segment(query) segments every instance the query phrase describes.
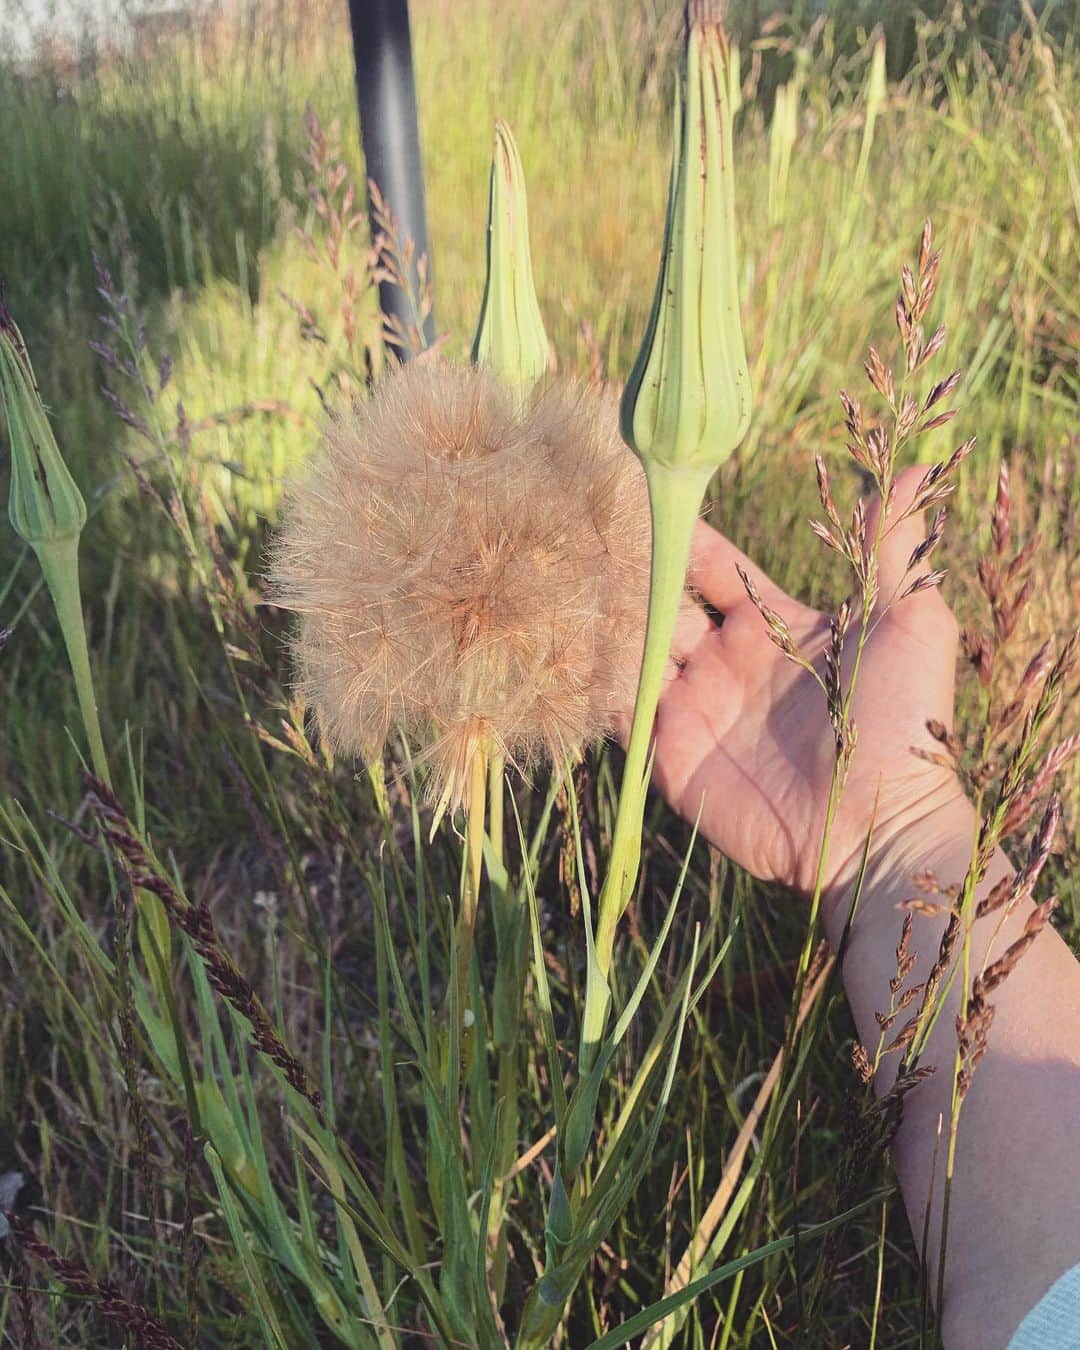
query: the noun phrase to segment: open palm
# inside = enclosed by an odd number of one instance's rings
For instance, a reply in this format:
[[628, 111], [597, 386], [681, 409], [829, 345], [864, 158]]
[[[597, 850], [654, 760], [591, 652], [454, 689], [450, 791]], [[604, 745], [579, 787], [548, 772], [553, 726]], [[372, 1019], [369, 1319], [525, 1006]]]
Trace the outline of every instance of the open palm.
[[[793, 600], [718, 532], [702, 524], [696, 533], [690, 580], [723, 620], [718, 625], [698, 606], [681, 622], [657, 719], [654, 782], [676, 809], [691, 821], [700, 816], [700, 831], [725, 854], [759, 878], [791, 885], [807, 893], [814, 885], [836, 745], [820, 684], [779, 650], [738, 575], [739, 566], [748, 574], [764, 602], [787, 622], [798, 645], [819, 669], [828, 634], [828, 616]], [[872, 821], [874, 845], [894, 839], [911, 823], [947, 819], [964, 800], [953, 772], [911, 753], [914, 746], [937, 749], [925, 727], [930, 718], [951, 726], [957, 641], [956, 621], [936, 588], [896, 600], [876, 615], [864, 652], [852, 707], [858, 742], [834, 826], [824, 880], [827, 886], [841, 879], [861, 853]], [[900, 519], [923, 475], [912, 469], [898, 479], [879, 553], [879, 592], [886, 600], [902, 592], [911, 552], [923, 537], [921, 516]], [[854, 623], [845, 645], [845, 683], [850, 677], [856, 636]], [[870, 511], [870, 538], [876, 523], [877, 503]]]

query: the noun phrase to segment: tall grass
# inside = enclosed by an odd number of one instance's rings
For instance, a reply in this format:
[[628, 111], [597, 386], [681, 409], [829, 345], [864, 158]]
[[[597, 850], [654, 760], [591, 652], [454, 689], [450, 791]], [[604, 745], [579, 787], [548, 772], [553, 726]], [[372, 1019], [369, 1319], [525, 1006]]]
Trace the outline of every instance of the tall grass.
[[[410, 764], [384, 788], [311, 747], [287, 679], [281, 620], [259, 605], [265, 524], [317, 433], [321, 390], [362, 348], [372, 316], [361, 300], [361, 338], [349, 344], [339, 271], [327, 266], [311, 205], [304, 107], [339, 125], [341, 160], [362, 181], [342, 8], [280, 4], [182, 34], [137, 57], [0, 72], [0, 120], [16, 130], [0, 160], [0, 259], [64, 447], [91, 509], [83, 546], [85, 611], [123, 820], [177, 912], [214, 918], [177, 941], [208, 960], [226, 950], [327, 1102], [334, 1129], [322, 1136], [230, 1003], [217, 1005], [196, 960], [175, 1014], [191, 1049], [190, 1084], [163, 1034], [130, 1046], [115, 1028], [115, 966], [127, 917], [118, 876], [94, 845], [96, 815], [78, 764], [78, 706], [36, 567], [6, 532], [0, 545], [0, 626], [15, 629], [0, 659], [5, 716], [0, 745], [0, 942], [8, 972], [0, 1019], [0, 1171], [21, 1170], [47, 1242], [194, 1344], [319, 1344], [343, 1301], [350, 1316], [374, 1302], [421, 1326], [420, 1304], [375, 1242], [354, 1258], [361, 1217], [325, 1198], [348, 1184], [399, 1210], [401, 1239], [414, 1263], [431, 1219], [419, 1200], [426, 1165], [422, 1060], [402, 1009], [438, 990], [460, 857], [451, 835], [429, 848]], [[716, 481], [715, 521], [804, 598], [821, 599], [842, 581], [829, 556], [803, 545], [802, 522], [815, 511], [813, 452], [827, 456], [838, 495], [853, 496], [834, 400], [887, 320], [910, 239], [929, 212], [947, 259], [936, 309], [964, 378], [956, 397], [982, 448], [966, 470], [949, 536], [950, 600], [975, 609], [974, 566], [1001, 456], [1011, 459], [1013, 528], [1042, 536], [1032, 567], [1041, 580], [1020, 624], [1034, 639], [1076, 624], [1077, 174], [1077, 55], [1026, 28], [999, 42], [937, 22], [918, 23], [868, 135], [873, 35], [830, 23], [808, 31], [792, 21], [743, 37], [744, 105], [737, 121], [743, 309], [756, 402], [745, 454]], [[452, 354], [465, 354], [481, 298], [490, 127], [498, 115], [513, 123], [528, 173], [539, 301], [562, 367], [622, 377], [646, 322], [666, 178], [671, 80], [680, 27], [673, 6], [430, 1], [413, 6], [438, 320]], [[836, 1212], [831, 1176], [858, 1087], [849, 1058], [853, 1032], [833, 982], [810, 980], [799, 1102], [775, 1118], [767, 1151], [752, 1149], [772, 1100], [802, 922], [789, 903], [697, 848], [686, 876], [683, 908], [600, 1107], [599, 1136], [612, 1136], [701, 924], [700, 970], [733, 938], [717, 977], [693, 1007], [651, 1167], [576, 1296], [568, 1344], [587, 1344], [661, 1294], [695, 1231], [720, 1265]], [[526, 841], [536, 840], [535, 917], [558, 1035], [575, 1029], [584, 990], [578, 907], [610, 840], [617, 768], [602, 755], [550, 799], [544, 780], [515, 796]], [[918, 1261], [898, 1201], [887, 1193], [849, 1226], [822, 1279], [821, 1343], [916, 1344], [921, 1318]], [[798, 1343], [800, 1295], [817, 1258], [780, 1241], [762, 1260], [701, 1295], [678, 1334], [685, 1345]], [[11, 1267], [0, 1304], [1, 1334], [18, 1344], [103, 1344], [102, 1300], [40, 1264]], [[549, 1067], [530, 1053], [508, 1209], [512, 1296], [544, 1259], [532, 1243], [551, 1178]], [[150, 350], [173, 355], [171, 378], [151, 413], [86, 344], [102, 338], [94, 250], [148, 325]], [[623, 1002], [640, 976], [678, 878], [688, 834], [654, 802], [645, 837], [649, 884], [632, 904], [611, 975]], [[1060, 923], [1080, 939], [1075, 779], [1057, 887]], [[770, 144], [773, 90], [785, 81], [790, 131], [782, 174]], [[149, 439], [117, 419], [99, 383], [151, 424]], [[709, 1200], [751, 1186], [716, 1237]], [[189, 1142], [211, 1119], [217, 1134], [212, 1157]], [[354, 1177], [327, 1150], [340, 1137], [356, 1160]], [[345, 262], [362, 272], [367, 242], [359, 230]], [[285, 297], [304, 305], [321, 333], [316, 341]], [[188, 514], [181, 530], [169, 516], [170, 486]], [[303, 1151], [290, 1119], [325, 1152]], [[888, 1178], [878, 1163], [863, 1194]]]

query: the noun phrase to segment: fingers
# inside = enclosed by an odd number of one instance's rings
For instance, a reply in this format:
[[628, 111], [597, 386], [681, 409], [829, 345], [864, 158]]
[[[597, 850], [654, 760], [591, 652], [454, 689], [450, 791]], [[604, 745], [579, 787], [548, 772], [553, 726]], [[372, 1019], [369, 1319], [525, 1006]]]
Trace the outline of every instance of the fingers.
[[[663, 685], [663, 693], [681, 673], [683, 664], [699, 649], [700, 645], [719, 632], [712, 621], [701, 607], [685, 597], [680, 610], [672, 643], [670, 657], [666, 664]], [[615, 735], [625, 747], [633, 714], [633, 704], [620, 710], [615, 719]]]
[[[879, 549], [878, 562], [879, 591], [883, 602], [887, 602], [903, 589], [907, 578], [909, 560], [914, 550], [925, 538], [925, 521], [923, 511], [906, 516], [925, 470], [914, 465], [896, 477], [892, 500], [889, 505]], [[868, 508], [866, 538], [871, 542], [877, 534], [881, 509], [881, 500], [876, 496]]]
[[741, 568], [749, 577], [763, 598], [770, 603], [786, 597], [764, 572], [717, 530], [700, 520], [695, 529], [688, 580], [713, 607], [724, 614], [747, 600], [745, 587], [737, 569]]
[[[884, 607], [900, 602], [900, 597], [919, 577], [933, 571], [933, 560], [921, 561], [912, 566], [913, 555], [927, 535], [927, 520], [923, 511], [907, 514], [926, 472], [923, 466], [912, 466], [897, 476], [878, 553], [878, 605]], [[942, 612], [950, 613], [937, 586], [932, 586], [905, 597], [902, 602], [909, 620], [919, 617], [927, 621], [941, 621]], [[872, 540], [877, 532], [881, 506], [877, 498], [867, 512], [867, 539]]]
[[[916, 466], [898, 475], [878, 553], [878, 614], [884, 614], [885, 631], [905, 637], [899, 645], [892, 648], [896, 672], [907, 671], [911, 679], [935, 690], [935, 717], [951, 727], [959, 626], [937, 585], [905, 594], [918, 578], [934, 570], [934, 559], [923, 560], [910, 567], [912, 555], [926, 537], [925, 511], [906, 516], [926, 470]], [[868, 539], [875, 537], [881, 502], [875, 502], [868, 513]]]

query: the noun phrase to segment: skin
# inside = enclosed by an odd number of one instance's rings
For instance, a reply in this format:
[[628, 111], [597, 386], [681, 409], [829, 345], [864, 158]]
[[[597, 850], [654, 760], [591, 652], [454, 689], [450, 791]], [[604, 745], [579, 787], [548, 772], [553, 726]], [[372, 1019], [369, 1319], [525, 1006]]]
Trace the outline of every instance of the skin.
[[[701, 809], [701, 832], [729, 858], [762, 880], [783, 884], [806, 897], [814, 889], [834, 747], [820, 687], [776, 649], [735, 568], [744, 567], [766, 603], [784, 618], [808, 655], [823, 650], [828, 618], [790, 598], [719, 533], [701, 524], [695, 539], [691, 581], [723, 622], [721, 626], [698, 607], [681, 622], [657, 719], [654, 782], [678, 811], [692, 821]], [[993, 997], [996, 1013], [989, 1044], [961, 1113], [941, 1317], [947, 1350], [990, 1350], [1006, 1346], [1016, 1326], [1059, 1276], [1080, 1260], [1080, 1176], [1076, 1124], [1080, 1119], [1080, 966], [1056, 931], [1047, 927]], [[936, 748], [925, 727], [930, 718], [952, 726], [958, 630], [950, 609], [936, 588], [885, 605], [865, 649], [853, 710], [859, 739], [825, 863], [822, 915], [829, 941], [837, 945], [850, 905], [851, 881], [873, 818], [871, 863], [844, 961], [843, 982], [862, 1042], [873, 1052], [879, 1037], [874, 1013], [887, 1008], [905, 899], [917, 894], [911, 878], [929, 868], [943, 886], [962, 880], [971, 854], [976, 816], [953, 772], [912, 755], [912, 746]], [[942, 1164], [932, 1201], [931, 1177], [940, 1121], [949, 1117], [959, 984], [957, 979], [921, 1062], [940, 1070], [909, 1094], [893, 1152], [912, 1229], [920, 1242], [929, 1201], [931, 1288], [937, 1288]], [[903, 591], [910, 553], [926, 534], [918, 515], [900, 521], [922, 474], [916, 469], [901, 476], [882, 535], [878, 589], [886, 602]], [[972, 939], [973, 971], [1019, 936], [1032, 905], [1022, 903], [995, 938], [996, 915], [976, 923]], [[910, 981], [923, 980], [937, 952], [945, 919], [918, 915], [911, 945], [920, 956]], [[1012, 869], [1001, 854], [993, 862], [982, 893]], [[880, 1092], [891, 1084], [896, 1056], [886, 1058], [874, 1084]], [[870, 509], [869, 538], [876, 530], [879, 504]]]

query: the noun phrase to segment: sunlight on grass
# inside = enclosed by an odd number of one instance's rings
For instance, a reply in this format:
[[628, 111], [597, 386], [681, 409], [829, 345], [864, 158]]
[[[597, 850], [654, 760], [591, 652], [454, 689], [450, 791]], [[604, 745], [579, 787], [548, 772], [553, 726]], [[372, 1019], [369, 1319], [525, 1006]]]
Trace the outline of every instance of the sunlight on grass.
[[[450, 902], [462, 889], [461, 842], [446, 825], [433, 842], [414, 749], [397, 743], [366, 775], [308, 731], [286, 655], [287, 621], [265, 603], [266, 544], [288, 483], [317, 443], [329, 409], [360, 397], [381, 362], [345, 6], [273, 0], [167, 36], [144, 51], [0, 64], [0, 266], [64, 454], [88, 506], [81, 539], [83, 610], [116, 800], [83, 782], [79, 698], [33, 553], [0, 531], [0, 630], [14, 630], [0, 658], [0, 947], [8, 982], [0, 1016], [0, 1175], [23, 1173], [55, 1250], [118, 1279], [186, 1341], [220, 1345], [398, 1344], [397, 1318], [449, 1341], [475, 1320], [499, 1344], [486, 1278], [516, 1315], [561, 1240], [543, 1227], [553, 1180], [552, 1124], [572, 1105], [587, 975], [581, 929], [608, 863], [620, 769], [609, 751], [592, 756], [560, 787], [538, 772], [505, 799], [496, 774], [488, 784], [487, 882], [496, 914], [482, 914], [474, 985], [499, 968], [498, 1000], [522, 1025], [480, 1026], [462, 1050], [442, 1029], [448, 990], [466, 1000]], [[888, 23], [889, 81], [863, 9], [842, 6], [808, 31], [787, 18], [741, 34], [742, 104], [735, 121], [741, 311], [755, 405], [744, 442], [711, 482], [712, 519], [799, 598], [835, 604], [850, 578], [804, 527], [819, 511], [813, 455], [822, 454], [843, 512], [867, 484], [847, 456], [838, 389], [860, 387], [866, 346], [893, 338], [897, 278], [927, 215], [945, 259], [931, 320], [946, 325], [959, 422], [919, 437], [911, 453], [933, 461], [976, 432], [942, 548], [947, 595], [965, 621], [980, 612], [976, 570], [1004, 458], [1016, 545], [1038, 533], [1029, 596], [1000, 678], [1018, 679], [1033, 648], [1078, 624], [1079, 61], [1056, 37], [926, 19]], [[703, 1272], [700, 1252], [723, 1274], [649, 1343], [748, 1347], [769, 1320], [780, 1343], [794, 1345], [808, 1261], [819, 1333], [849, 1344], [914, 1345], [923, 1315], [916, 1249], [880, 1158], [836, 1245], [834, 1172], [855, 1096], [851, 1022], [827, 970], [810, 967], [803, 916], [700, 845], [682, 873], [691, 833], [650, 797], [643, 840], [650, 884], [632, 899], [609, 972], [615, 1006], [638, 1008], [598, 1097], [590, 1186], [609, 1162], [640, 1178], [573, 1299], [567, 1345], [586, 1345]], [[437, 324], [449, 356], [467, 361], [483, 293], [491, 136], [498, 117], [511, 123], [526, 174], [536, 295], [561, 373], [621, 383], [647, 327], [667, 188], [681, 7], [644, 0], [416, 0], [412, 6]], [[178, 1008], [137, 959], [123, 876], [162, 899], [185, 967]], [[1080, 943], [1080, 774], [1063, 781], [1064, 825], [1051, 860], [1062, 931]], [[37, 1335], [47, 1344], [86, 1345], [100, 1332], [91, 1299], [39, 1299]], [[780, 1073], [790, 995], [802, 982], [801, 1121], [775, 1107], [794, 1080]], [[467, 1154], [440, 1076], [457, 1052], [487, 1158]], [[332, 257], [316, 196], [351, 184], [356, 215]], [[520, 1069], [511, 1168], [498, 1178], [495, 1215], [482, 1208], [507, 1157], [497, 1095]], [[660, 1099], [651, 1162], [620, 1154], [626, 1120], [642, 1124]], [[0, 1340], [19, 1344], [19, 1275], [0, 1292]], [[822, 1266], [787, 1239], [795, 1224], [822, 1237]], [[962, 693], [961, 728], [979, 726], [981, 695]], [[502, 1055], [498, 1085], [485, 1079], [485, 1035]], [[486, 1233], [508, 1234], [508, 1253], [491, 1259]], [[457, 1222], [469, 1242], [435, 1244]], [[107, 867], [99, 830], [115, 836]]]

